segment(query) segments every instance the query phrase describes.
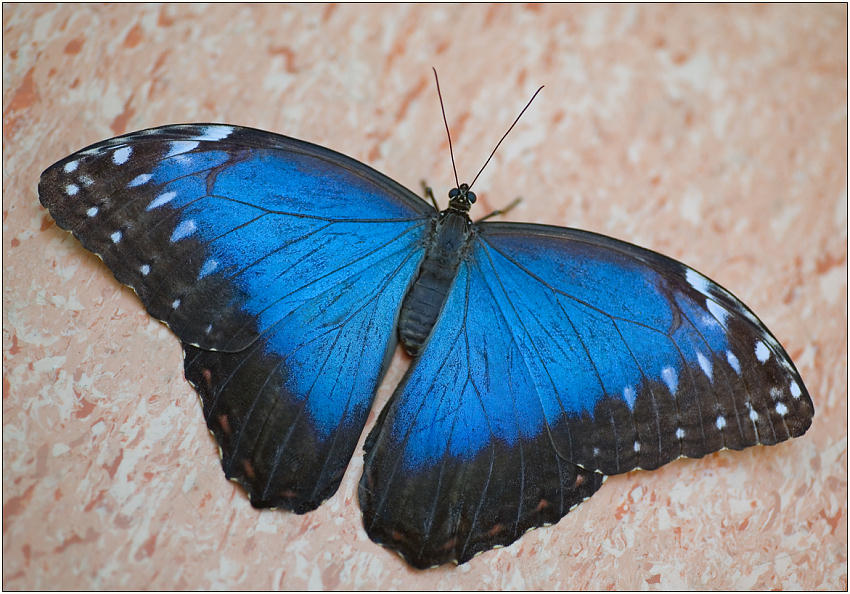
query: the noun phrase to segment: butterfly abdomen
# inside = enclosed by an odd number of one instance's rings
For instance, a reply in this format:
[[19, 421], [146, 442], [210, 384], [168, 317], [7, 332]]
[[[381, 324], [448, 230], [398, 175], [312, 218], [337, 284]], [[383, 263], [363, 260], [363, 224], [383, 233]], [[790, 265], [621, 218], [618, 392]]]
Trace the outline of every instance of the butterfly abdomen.
[[415, 279], [404, 298], [399, 318], [399, 338], [406, 351], [413, 356], [418, 354], [427, 340], [442, 310], [472, 236], [472, 224], [467, 214], [453, 209], [446, 209], [435, 219], [426, 252]]

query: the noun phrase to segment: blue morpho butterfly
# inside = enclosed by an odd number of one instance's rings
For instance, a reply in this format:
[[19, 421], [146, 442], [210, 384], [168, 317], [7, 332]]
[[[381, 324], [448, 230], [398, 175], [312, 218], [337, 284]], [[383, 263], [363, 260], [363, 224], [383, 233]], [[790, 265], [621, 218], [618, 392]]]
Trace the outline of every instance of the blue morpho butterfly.
[[472, 221], [467, 214], [476, 197], [464, 183], [450, 191], [448, 208], [442, 211], [368, 166], [326, 148], [259, 130], [219, 124], [186, 124], [154, 128], [99, 142], [56, 163], [42, 174], [38, 195], [57, 223], [103, 259], [118, 280], [134, 289], [151, 315], [167, 324], [183, 343], [185, 375], [201, 396], [206, 421], [220, 446], [224, 473], [245, 487], [254, 506], [285, 508], [301, 514], [316, 508], [337, 490], [397, 340], [416, 358], [367, 438], [358, 498], [370, 539], [396, 550], [415, 568], [468, 560], [480, 552], [511, 543], [531, 528], [554, 523], [600, 488], [605, 475], [658, 467], [678, 458], [783, 441], [803, 434], [811, 424], [814, 406], [788, 354], [755, 315], [732, 294], [694, 270], [660, 254], [591, 232], [536, 224]]

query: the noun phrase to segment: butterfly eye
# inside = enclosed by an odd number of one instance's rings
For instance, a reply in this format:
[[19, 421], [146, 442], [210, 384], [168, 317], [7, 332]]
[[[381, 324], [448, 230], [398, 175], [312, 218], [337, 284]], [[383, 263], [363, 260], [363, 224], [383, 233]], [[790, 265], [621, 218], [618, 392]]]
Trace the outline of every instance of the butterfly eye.
[[452, 188], [454, 189], [450, 190], [448, 194], [449, 198], [453, 198], [457, 197], [460, 193], [460, 192], [458, 188]]
[[477, 198], [475, 193], [471, 192], [467, 192], [467, 197], [470, 203], [475, 203]]

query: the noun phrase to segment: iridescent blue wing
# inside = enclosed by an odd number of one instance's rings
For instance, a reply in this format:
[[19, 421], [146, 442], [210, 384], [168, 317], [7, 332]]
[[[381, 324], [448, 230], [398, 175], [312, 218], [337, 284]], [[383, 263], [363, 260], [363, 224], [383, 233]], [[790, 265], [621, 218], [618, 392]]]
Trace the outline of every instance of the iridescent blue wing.
[[638, 468], [653, 469], [681, 456], [700, 457], [723, 448], [738, 449], [758, 444], [771, 445], [803, 434], [811, 426], [813, 404], [789, 356], [761, 321], [731, 293], [687, 266], [651, 251], [596, 234], [552, 227], [494, 223], [481, 225], [481, 261], [484, 254], [503, 291], [497, 300], [511, 304], [522, 321], [523, 336], [539, 355], [535, 372], [537, 392], [542, 393], [547, 379], [553, 388], [545, 401], [547, 424], [555, 428], [557, 448], [565, 457], [583, 466], [611, 475]]
[[421, 569], [452, 561], [463, 563], [480, 552], [513, 542], [532, 527], [553, 524], [600, 488], [604, 475], [578, 467], [559, 452], [547, 428], [528, 359], [538, 356], [513, 336], [521, 324], [514, 312], [506, 312], [497, 298], [499, 282], [478, 244], [472, 257], [461, 265], [453, 287], [433, 333], [366, 440], [365, 466], [358, 493], [366, 530], [372, 540], [396, 550], [411, 564]]
[[464, 562], [481, 550], [514, 541], [528, 528], [554, 522], [599, 487], [601, 475], [655, 468], [680, 456], [699, 457], [723, 448], [739, 449], [756, 444], [773, 444], [804, 433], [811, 424], [814, 406], [787, 354], [760, 321], [734, 296], [690, 268], [656, 253], [592, 233], [538, 225], [487, 223], [476, 226], [478, 235], [469, 259], [463, 264], [434, 333], [369, 438], [360, 495], [366, 529], [374, 540], [396, 549], [418, 567], [453, 560]]
[[422, 239], [434, 209], [410, 192], [367, 166], [325, 148], [258, 130], [218, 125], [180, 125], [142, 131], [96, 144], [63, 160], [44, 172], [39, 185], [40, 199], [60, 226], [73, 232], [86, 248], [98, 254], [121, 282], [133, 287], [150, 313], [167, 324], [184, 343], [186, 376], [201, 396], [207, 423], [220, 445], [225, 474], [244, 485], [255, 506], [277, 506], [305, 513], [335, 492], [361, 432], [378, 382], [395, 342], [394, 328], [399, 305], [423, 254]]

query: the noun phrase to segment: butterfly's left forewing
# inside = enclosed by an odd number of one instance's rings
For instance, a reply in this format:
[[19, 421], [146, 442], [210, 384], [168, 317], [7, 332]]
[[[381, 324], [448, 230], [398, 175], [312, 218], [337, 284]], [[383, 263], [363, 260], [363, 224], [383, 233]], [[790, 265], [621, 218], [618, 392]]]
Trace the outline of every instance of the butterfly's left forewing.
[[207, 422], [221, 447], [224, 472], [245, 486], [255, 506], [281, 506], [301, 513], [314, 508], [335, 491], [357, 441], [394, 340], [394, 327], [400, 302], [421, 259], [431, 208], [401, 186], [358, 162], [315, 145], [256, 130], [222, 125], [180, 125], [148, 130], [105, 141], [66, 158], [44, 172], [39, 187], [40, 198], [60, 226], [73, 232], [83, 245], [100, 256], [120, 281], [132, 287], [152, 315], [167, 323], [184, 344], [186, 376], [201, 395]]
[[652, 469], [681, 456], [700, 457], [723, 448], [738, 449], [758, 444], [774, 444], [803, 434], [810, 426], [814, 409], [804, 385], [789, 356], [765, 326], [738, 298], [691, 268], [662, 255], [611, 238], [578, 230], [522, 224], [494, 223], [480, 225], [481, 253], [492, 265], [507, 302], [517, 311], [528, 346], [539, 356], [533, 372], [535, 389], [547, 403], [547, 419], [560, 454], [581, 466], [612, 475], [637, 468]]

